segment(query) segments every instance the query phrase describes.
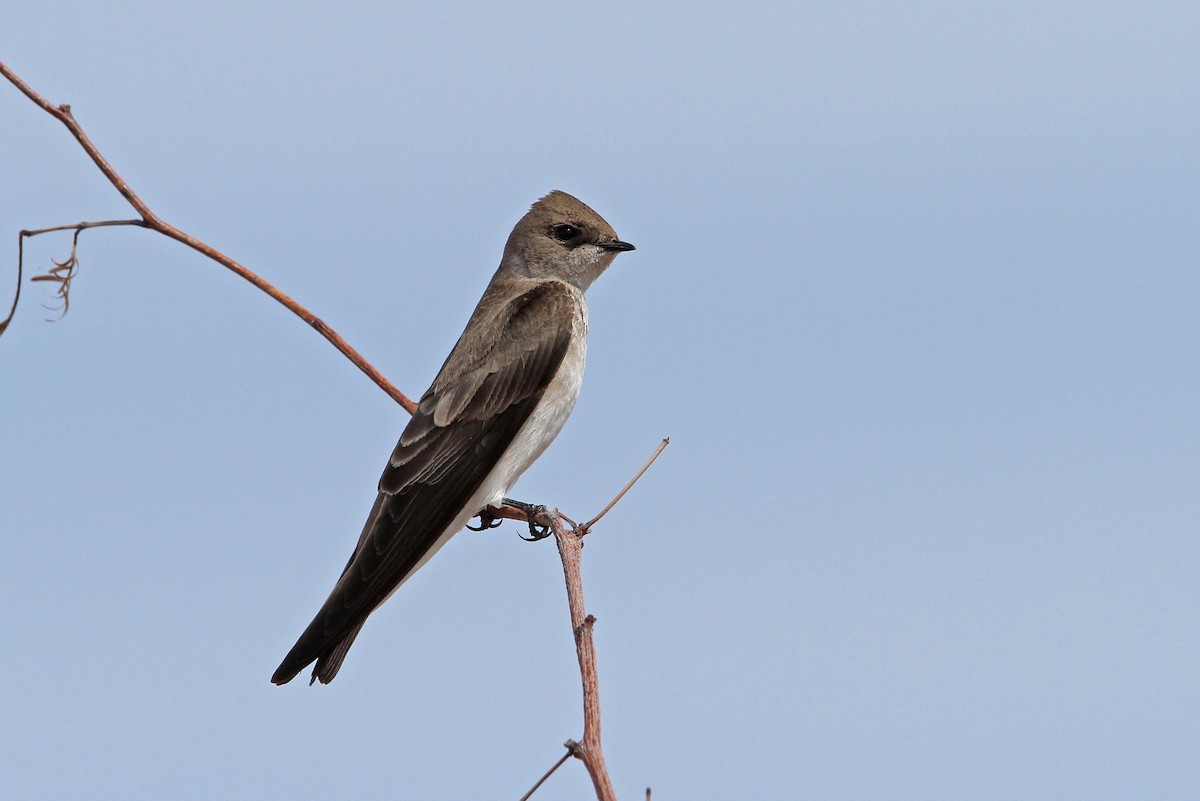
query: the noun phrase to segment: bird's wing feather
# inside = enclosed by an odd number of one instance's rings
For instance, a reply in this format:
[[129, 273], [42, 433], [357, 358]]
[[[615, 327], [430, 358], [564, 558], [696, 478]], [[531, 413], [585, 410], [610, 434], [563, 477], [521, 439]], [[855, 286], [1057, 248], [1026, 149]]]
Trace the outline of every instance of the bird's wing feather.
[[[332, 593], [276, 672], [273, 682], [283, 684], [315, 659], [320, 659], [313, 675], [325, 682], [331, 679], [366, 617], [410, 574], [486, 478], [531, 413], [560, 366], [579, 323], [578, 298], [571, 288], [557, 282], [540, 282], [492, 313], [500, 315], [498, 325], [482, 327], [503, 333], [492, 342], [470, 341], [464, 332], [406, 428], [381, 477], [378, 497], [355, 549]], [[475, 315], [482, 314], [487, 305], [482, 301]], [[468, 324], [468, 332], [481, 328]]]

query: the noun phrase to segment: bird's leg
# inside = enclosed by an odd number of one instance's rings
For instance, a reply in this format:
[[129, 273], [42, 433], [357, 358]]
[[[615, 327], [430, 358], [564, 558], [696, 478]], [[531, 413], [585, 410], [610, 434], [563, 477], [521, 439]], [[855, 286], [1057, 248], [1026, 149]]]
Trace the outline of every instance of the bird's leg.
[[479, 512], [478, 516], [480, 520], [480, 525], [476, 527], [469, 524], [466, 525], [466, 528], [473, 531], [483, 531], [497, 527], [501, 524], [502, 518], [496, 517], [489, 513], [487, 506]]
[[546, 538], [550, 533], [550, 526], [537, 526], [535, 522], [538, 516], [549, 513], [547, 507], [543, 505], [532, 504], [504, 497], [503, 504], [519, 509], [526, 514], [530, 533], [530, 537], [520, 537], [528, 541], [536, 541]]

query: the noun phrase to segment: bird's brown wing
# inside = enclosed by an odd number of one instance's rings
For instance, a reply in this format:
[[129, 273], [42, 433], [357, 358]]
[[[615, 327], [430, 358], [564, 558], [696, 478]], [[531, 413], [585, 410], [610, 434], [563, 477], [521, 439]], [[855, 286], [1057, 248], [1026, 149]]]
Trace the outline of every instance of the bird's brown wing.
[[[473, 341], [469, 332], [481, 329], [469, 324], [400, 438], [379, 483], [379, 494], [355, 549], [332, 593], [271, 678], [274, 684], [283, 684], [316, 659], [313, 678], [327, 684], [336, 674], [347, 651], [368, 616], [412, 572], [449, 525], [459, 516], [540, 400], [560, 366], [580, 322], [578, 298], [565, 284], [541, 281], [509, 302], [486, 313], [499, 315], [498, 325], [482, 327], [503, 332], [491, 342]], [[485, 312], [486, 294], [472, 319]]]

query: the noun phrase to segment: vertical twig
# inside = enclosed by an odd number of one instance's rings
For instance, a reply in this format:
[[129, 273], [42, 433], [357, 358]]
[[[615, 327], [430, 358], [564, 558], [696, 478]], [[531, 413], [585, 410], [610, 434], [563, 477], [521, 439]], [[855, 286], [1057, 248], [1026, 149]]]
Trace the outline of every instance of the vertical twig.
[[559, 513], [555, 510], [550, 514], [551, 526], [563, 566], [571, 621], [581, 676], [583, 695], [584, 731], [582, 742], [567, 741], [566, 745], [573, 755], [583, 762], [593, 782], [599, 801], [616, 801], [616, 795], [606, 768], [601, 743], [599, 692], [595, 651], [592, 634], [595, 618], [587, 614], [583, 594], [581, 568], [582, 535], [574, 529], [564, 529]]

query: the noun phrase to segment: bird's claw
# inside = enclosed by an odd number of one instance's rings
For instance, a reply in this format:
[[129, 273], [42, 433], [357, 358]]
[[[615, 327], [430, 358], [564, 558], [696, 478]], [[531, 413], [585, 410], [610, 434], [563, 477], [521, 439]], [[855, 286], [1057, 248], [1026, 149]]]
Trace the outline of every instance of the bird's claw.
[[528, 503], [505, 498], [503, 502], [520, 510], [526, 514], [529, 528], [530, 536], [518, 535], [521, 539], [531, 542], [539, 541], [549, 536], [551, 532], [550, 525], [539, 525], [535, 522], [538, 517], [549, 512], [546, 506]]
[[492, 515], [485, 509], [478, 514], [480, 521], [479, 527], [473, 526], [468, 523], [466, 528], [473, 531], [483, 531], [497, 527], [502, 524], [502, 519]]
[[518, 534], [520, 538], [528, 542], [533, 542], [542, 540], [549, 536], [551, 532], [549, 525], [537, 526], [532, 518], [528, 521], [530, 536], [526, 538], [524, 535]]

